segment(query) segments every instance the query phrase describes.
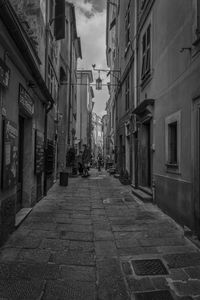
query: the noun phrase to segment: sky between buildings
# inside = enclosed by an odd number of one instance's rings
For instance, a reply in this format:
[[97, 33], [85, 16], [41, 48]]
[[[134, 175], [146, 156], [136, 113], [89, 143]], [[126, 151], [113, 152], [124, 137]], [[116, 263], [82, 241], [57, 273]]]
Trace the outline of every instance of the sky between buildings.
[[[70, 0], [75, 6], [77, 29], [78, 35], [81, 39], [82, 55], [83, 59], [78, 61], [78, 68], [81, 69], [92, 70], [92, 64], [96, 64], [96, 68], [100, 68], [107, 69], [106, 58], [106, 0]], [[95, 103], [93, 111], [102, 116], [106, 113], [105, 110], [106, 102], [109, 97], [107, 86], [103, 86], [101, 91], [96, 90], [95, 86], [93, 86], [95, 97], [94, 99]], [[101, 72], [100, 75], [103, 81], [104, 85], [108, 80], [106, 73]], [[93, 72], [94, 82], [98, 76], [98, 72]]]

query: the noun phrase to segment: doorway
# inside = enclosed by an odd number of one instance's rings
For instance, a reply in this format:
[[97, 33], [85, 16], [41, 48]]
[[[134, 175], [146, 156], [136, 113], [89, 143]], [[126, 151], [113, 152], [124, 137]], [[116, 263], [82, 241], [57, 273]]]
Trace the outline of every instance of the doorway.
[[140, 148], [139, 155], [140, 166], [139, 169], [139, 185], [143, 187], [151, 187], [151, 162], [150, 140], [150, 122], [148, 122], [142, 124], [140, 132], [140, 145], [139, 150]]
[[18, 161], [18, 175], [17, 190], [17, 194], [16, 209], [16, 213], [22, 208], [23, 194], [23, 166], [24, 148], [24, 118], [20, 116], [19, 117], [19, 127], [18, 146], [18, 156], [19, 154]]

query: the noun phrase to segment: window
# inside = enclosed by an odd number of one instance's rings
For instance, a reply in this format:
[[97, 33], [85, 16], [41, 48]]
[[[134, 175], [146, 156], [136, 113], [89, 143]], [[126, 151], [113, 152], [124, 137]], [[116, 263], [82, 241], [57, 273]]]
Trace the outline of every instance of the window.
[[126, 80], [125, 83], [125, 106], [126, 112], [129, 108], [130, 94], [130, 86], [129, 79], [129, 75], [128, 75]]
[[143, 36], [142, 41], [142, 62], [141, 79], [143, 80], [147, 78], [150, 74], [151, 66], [151, 25], [149, 25], [146, 31]]
[[125, 44], [126, 50], [124, 51], [127, 51], [127, 49], [130, 43], [130, 1], [126, 12], [125, 19]]
[[57, 97], [58, 84], [51, 64], [49, 60], [48, 67], [48, 87], [49, 91], [54, 99], [58, 98]]
[[177, 158], [177, 122], [173, 122], [173, 123], [168, 124], [168, 144], [169, 150], [168, 148], [169, 158], [169, 164], [176, 164], [178, 163]]
[[181, 132], [180, 127], [181, 117], [181, 113], [179, 110], [178, 112], [174, 113], [166, 118], [165, 121], [165, 143], [166, 161], [167, 171], [171, 171], [174, 173], [180, 172], [180, 159], [181, 139]]

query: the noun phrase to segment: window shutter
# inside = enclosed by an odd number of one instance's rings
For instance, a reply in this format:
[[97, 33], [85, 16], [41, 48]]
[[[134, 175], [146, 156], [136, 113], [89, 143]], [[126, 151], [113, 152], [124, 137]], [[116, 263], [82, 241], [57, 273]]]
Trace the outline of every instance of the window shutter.
[[55, 7], [55, 18], [54, 35], [56, 40], [64, 39], [65, 37], [65, 0], [56, 0]]

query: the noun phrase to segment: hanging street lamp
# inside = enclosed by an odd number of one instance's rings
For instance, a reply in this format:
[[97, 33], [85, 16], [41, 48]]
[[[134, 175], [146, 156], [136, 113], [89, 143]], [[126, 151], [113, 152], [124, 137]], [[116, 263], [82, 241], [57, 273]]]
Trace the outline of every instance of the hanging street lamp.
[[100, 71], [99, 72], [98, 70], [99, 76], [96, 80], [96, 90], [102, 90], [102, 79], [100, 77]]

